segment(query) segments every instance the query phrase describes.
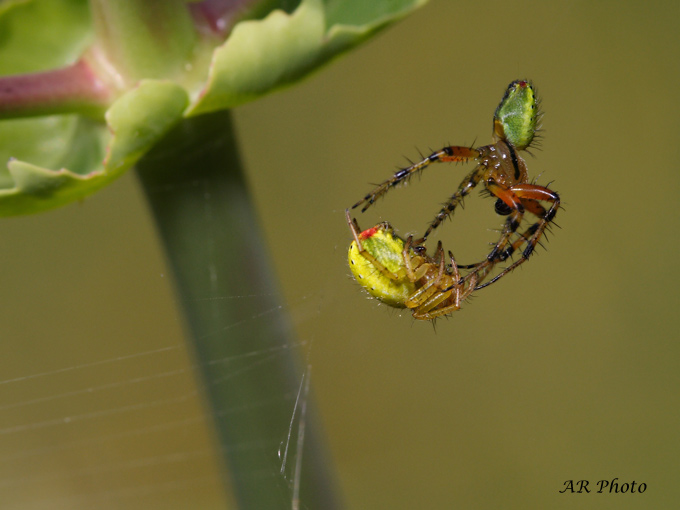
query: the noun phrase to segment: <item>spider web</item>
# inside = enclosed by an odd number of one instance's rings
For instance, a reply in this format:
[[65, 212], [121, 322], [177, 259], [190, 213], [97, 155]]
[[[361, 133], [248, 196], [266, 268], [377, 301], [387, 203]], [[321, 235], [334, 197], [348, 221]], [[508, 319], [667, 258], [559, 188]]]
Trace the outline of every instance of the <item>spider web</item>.
[[[3, 224], [3, 236], [13, 247], [3, 270], [6, 290], [2, 295], [4, 327], [0, 387], [0, 495], [4, 508], [221, 508], [233, 506], [232, 495], [224, 486], [225, 474], [201, 384], [201, 368], [187, 350], [176, 303], [150, 223], [139, 224], [140, 204], [115, 218], [116, 204], [136, 189], [134, 179], [126, 179], [96, 200], [47, 215]], [[227, 379], [211, 383], [239, 385], [239, 378], [248, 372], [263, 370], [291, 350], [305, 362], [293, 395], [283, 389], [276, 404], [287, 407], [289, 418], [275, 438], [263, 438], [261, 444], [236, 444], [233, 448], [259, 448], [272, 460], [266, 473], [251, 472], [245, 476], [276, 478], [289, 508], [306, 508], [300, 497], [302, 455], [312, 362], [309, 337], [276, 346], [254, 343], [246, 354], [210, 359], [209, 363], [235, 367]], [[253, 322], [271, 321], [282, 312], [292, 317], [294, 328], [318, 316], [320, 299], [306, 295], [294, 299], [292, 308], [271, 304], [272, 294], [211, 296], [201, 300], [208, 307], [232, 306], [234, 302], [263, 302], [257, 313], [223, 324], [214, 334], [247, 332]], [[72, 234], [67, 240], [51, 234], [55, 224]], [[13, 264], [36, 264], [33, 275], [14, 268]], [[96, 243], [90, 235], [94, 228], [108, 233]], [[223, 417], [241, 411], [236, 408], [217, 410]], [[31, 246], [18, 240], [26, 236], [35, 236]], [[74, 252], [83, 254], [85, 261], [72, 262]], [[248, 406], [269, 406], [270, 402], [251, 401]], [[36, 254], [50, 252], [47, 261]], [[89, 219], [97, 216], [99, 225]]]

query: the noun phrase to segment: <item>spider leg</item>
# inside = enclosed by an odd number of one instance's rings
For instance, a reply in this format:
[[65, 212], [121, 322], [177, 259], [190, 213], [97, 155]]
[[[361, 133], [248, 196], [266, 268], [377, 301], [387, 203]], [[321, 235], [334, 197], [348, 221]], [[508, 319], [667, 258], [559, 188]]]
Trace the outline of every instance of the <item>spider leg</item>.
[[462, 264], [458, 265], [458, 268], [461, 269], [471, 269], [477, 267], [478, 263], [473, 263], [475, 264]]
[[[496, 262], [504, 261], [511, 257], [519, 247], [530, 239], [534, 232], [527, 228], [523, 233], [519, 233], [519, 238], [501, 252], [496, 258]], [[546, 209], [536, 200], [522, 197], [519, 197], [522, 204], [525, 210], [530, 212], [539, 218], [545, 217], [547, 213]], [[482, 281], [490, 271], [495, 264], [489, 264], [482, 262], [483, 263], [464, 264], [458, 264], [458, 269], [477, 269], [478, 284]], [[481, 264], [490, 269], [484, 273], [484, 276], [480, 276], [481, 271], [479, 268]], [[468, 279], [472, 276], [470, 272], [465, 278]], [[483, 286], [490, 285], [491, 281]], [[494, 282], [498, 278], [494, 278]]]
[[[452, 253], [449, 250], [448, 254], [451, 260], [452, 271], [446, 273], [439, 285], [439, 291], [434, 294], [425, 302], [413, 309], [413, 315], [415, 319], [422, 320], [433, 320], [439, 317], [450, 314], [460, 309], [462, 301], [468, 297], [476, 288], [476, 284], [482, 281], [492, 269], [494, 265], [489, 265], [481, 268], [473, 274], [471, 278], [466, 277], [461, 279], [457, 264]], [[526, 242], [526, 239], [521, 239], [514, 244]], [[440, 265], [440, 276], [444, 270]]]
[[[526, 240], [527, 245], [520, 258], [508, 267], [490, 281], [478, 287], [480, 289], [493, 283], [516, 268], [527, 260], [533, 252], [537, 243], [548, 225], [554, 218], [560, 205], [560, 199], [559, 195], [546, 187], [530, 184], [518, 184], [511, 188], [521, 197], [523, 202], [529, 204], [533, 201], [535, 202], [529, 207], [535, 208], [536, 211], [544, 214], [538, 215], [540, 219], [525, 230], [521, 235], [518, 246]], [[513, 245], [501, 254], [501, 259], [504, 260], [511, 256], [517, 247]], [[543, 207], [536, 203], [539, 200], [549, 202], [552, 204], [550, 208], [547, 212]]]
[[455, 283], [443, 291], [454, 290], [457, 294], [457, 303], [460, 307], [460, 302], [468, 298], [476, 288], [477, 284], [484, 280], [493, 268], [493, 264], [485, 264], [484, 262], [471, 266], [477, 268], [476, 270], [469, 273], [463, 278], [461, 278], [457, 267], [464, 267], [462, 266], [458, 266], [451, 251], [448, 251], [451, 260], [453, 277], [455, 278]]
[[536, 216], [540, 218], [545, 216], [546, 212], [545, 208], [536, 200], [520, 196], [520, 198], [526, 210], [530, 212]]
[[[452, 265], [452, 274], [445, 271], [443, 250], [441, 248], [441, 243], [439, 243], [438, 251], [440, 255], [440, 266], [438, 276], [436, 280], [439, 290], [431, 295], [428, 300], [414, 309], [413, 314], [416, 319], [427, 320], [431, 320], [437, 317], [449, 314], [460, 309], [460, 301], [464, 299], [474, 290], [474, 286], [468, 288], [463, 292], [464, 285], [461, 280], [454, 257], [450, 251], [448, 252]], [[451, 298], [451, 304], [439, 308], [440, 305]]]
[[451, 261], [453, 283], [454, 299], [454, 305], [459, 308], [461, 300], [465, 299], [469, 295], [467, 291], [463, 291], [464, 284], [461, 284], [461, 279], [459, 270], [453, 254], [450, 250], [448, 254]]
[[427, 267], [422, 256], [416, 255], [411, 256], [413, 241], [413, 236], [409, 235], [402, 251], [402, 256], [407, 276], [411, 282], [415, 282], [424, 276], [427, 271]]
[[516, 192], [513, 187], [506, 188], [495, 183], [489, 183], [487, 186], [490, 192], [510, 208], [510, 212], [504, 226], [500, 239], [488, 257], [489, 259], [494, 260], [498, 258], [503, 246], [508, 243], [512, 234], [516, 232], [520, 225], [525, 212], [525, 208], [520, 196]]
[[351, 217], [350, 210], [346, 208], [346, 219], [358, 248], [359, 248], [361, 252], [362, 248], [363, 250], [359, 236], [361, 230], [356, 220]]
[[439, 266], [438, 271], [435, 277], [428, 277], [428, 281], [409, 297], [406, 307], [411, 308], [416, 308], [419, 310], [423, 309], [428, 310], [438, 304], [438, 301], [433, 304], [429, 304], [434, 300], [437, 300], [439, 294], [438, 290], [440, 282], [446, 273], [445, 266], [445, 259], [443, 253], [443, 248], [440, 241], [437, 248], [437, 255], [435, 258], [439, 257]]
[[511, 210], [506, 221], [499, 240], [487, 257], [487, 260], [481, 263], [477, 266], [477, 270], [481, 269], [484, 265], [492, 265], [502, 259], [502, 255], [513, 233], [517, 231], [524, 215], [525, 208], [520, 198], [513, 187], [507, 188], [494, 182], [488, 182], [487, 187], [488, 191], [498, 198]]
[[[511, 257], [521, 244], [529, 241], [534, 232], [530, 227], [523, 232], [519, 234], [520, 239], [504, 250], [498, 257], [498, 261], [504, 261]], [[519, 197], [525, 209], [533, 214], [538, 218], [544, 218], [547, 213], [546, 209], [536, 200]]]
[[[519, 198], [525, 210], [530, 212], [539, 217], [543, 217], [546, 213], [545, 209], [536, 201], [522, 198]], [[501, 261], [505, 260], [511, 256], [518, 247], [521, 244], [527, 240], [522, 238], [521, 238], [519, 243], [516, 241], [508, 248], [503, 251], [497, 259]], [[477, 268], [480, 263], [466, 264], [460, 264], [457, 266], [461, 269], [470, 269]], [[505, 207], [507, 207], [504, 202], [499, 199], [498, 201]], [[483, 278], [479, 278], [480, 283]], [[508, 210], [512, 212], [509, 207]]]
[[448, 290], [449, 291], [442, 291], [438, 297], [437, 301], [429, 302], [422, 306], [414, 310], [413, 314], [414, 318], [421, 320], [432, 320], [438, 317], [450, 314], [460, 309], [460, 301], [455, 299], [452, 304], [439, 308], [435, 308], [446, 299], [449, 298], [452, 291]]
[[[472, 266], [476, 269], [467, 274], [463, 279], [473, 289], [468, 291], [470, 293], [474, 290], [478, 290], [483, 288], [498, 280], [499, 276], [482, 285], [478, 285], [490, 274], [493, 269], [502, 259], [499, 259], [490, 264], [487, 260]], [[504, 253], [511, 253], [515, 251], [523, 244], [527, 243], [531, 235], [526, 231], [519, 234], [519, 238], [514, 241], [511, 245]]]
[[432, 221], [422, 238], [418, 240], [418, 243], [423, 243], [431, 233], [435, 229], [447, 218], [453, 213], [455, 209], [480, 181], [483, 177], [487, 168], [484, 164], [480, 164], [471, 172], [464, 179], [456, 192], [452, 195]]
[[366, 211], [374, 202], [392, 188], [407, 180], [415, 174], [423, 170], [432, 163], [439, 162], [462, 162], [478, 158], [480, 154], [478, 150], [473, 148], [458, 146], [450, 146], [434, 152], [422, 160], [396, 172], [391, 178], [378, 185], [362, 199], [352, 206], [353, 209], [365, 203], [362, 209], [362, 212]]
[[[484, 261], [472, 266], [473, 270], [466, 275], [464, 280], [470, 282], [475, 282], [471, 286], [475, 286], [485, 278], [497, 263], [507, 258], [506, 253], [506, 248], [513, 234], [517, 231], [524, 215], [525, 208], [521, 198], [515, 191], [516, 186], [506, 187], [492, 181], [486, 183], [487, 190], [505, 204], [510, 212], [509, 213], [499, 240]], [[485, 286], [497, 280], [495, 277], [490, 283], [483, 285]], [[526, 241], [522, 238], [520, 238], [520, 244]], [[460, 266], [469, 268], [471, 266]], [[523, 188], [519, 188], [520, 193]]]
[[434, 261], [439, 259], [436, 275], [430, 272], [428, 276], [428, 282], [420, 289], [410, 297], [408, 306], [412, 311], [414, 318], [420, 320], [431, 320], [439, 316], [448, 314], [460, 308], [460, 302], [459, 298], [460, 287], [453, 278], [460, 275], [454, 270], [454, 277], [447, 271], [444, 253], [440, 241], [438, 245], [436, 257], [429, 263], [430, 271], [434, 270]]

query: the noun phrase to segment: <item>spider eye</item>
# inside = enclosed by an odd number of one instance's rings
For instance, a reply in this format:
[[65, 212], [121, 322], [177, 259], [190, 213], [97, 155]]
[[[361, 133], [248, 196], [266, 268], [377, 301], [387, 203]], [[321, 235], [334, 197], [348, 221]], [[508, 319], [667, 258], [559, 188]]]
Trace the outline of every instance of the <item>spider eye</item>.
[[498, 215], [505, 216], [509, 215], [512, 211], [512, 208], [510, 207], [506, 204], [501, 199], [497, 199], [496, 203], [495, 204], [495, 210]]

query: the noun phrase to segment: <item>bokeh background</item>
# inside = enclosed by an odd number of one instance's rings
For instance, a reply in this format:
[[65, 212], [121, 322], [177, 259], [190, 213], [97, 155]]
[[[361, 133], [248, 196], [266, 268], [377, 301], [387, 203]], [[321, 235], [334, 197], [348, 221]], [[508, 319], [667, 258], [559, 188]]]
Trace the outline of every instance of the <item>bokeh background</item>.
[[[680, 3], [659, 1], [523, 2], [433, 0], [428, 6], [301, 85], [236, 110], [235, 117], [250, 182], [288, 311], [300, 340], [311, 343], [312, 384], [347, 506], [352, 509], [545, 508], [675, 508], [680, 498], [679, 329], [680, 174], [679, 167]], [[0, 498], [3, 508], [223, 508], [225, 502], [209, 427], [184, 342], [168, 270], [133, 172], [86, 201], [50, 213], [0, 221]], [[527, 160], [531, 175], [559, 192], [565, 202], [546, 247], [519, 270], [478, 294], [462, 310], [433, 327], [371, 301], [350, 278], [345, 256], [350, 238], [343, 211], [410, 157], [447, 144], [490, 143], [493, 112], [509, 81], [530, 77], [542, 95], [545, 114], [542, 146]], [[467, 172], [467, 166], [437, 165], [357, 218], [363, 227], [388, 219], [403, 233], [420, 232]], [[481, 259], [500, 224], [491, 201], [474, 194], [437, 235], [462, 263]], [[645, 494], [596, 494], [598, 480], [647, 483]], [[591, 494], [560, 494], [566, 480], [590, 480]]]

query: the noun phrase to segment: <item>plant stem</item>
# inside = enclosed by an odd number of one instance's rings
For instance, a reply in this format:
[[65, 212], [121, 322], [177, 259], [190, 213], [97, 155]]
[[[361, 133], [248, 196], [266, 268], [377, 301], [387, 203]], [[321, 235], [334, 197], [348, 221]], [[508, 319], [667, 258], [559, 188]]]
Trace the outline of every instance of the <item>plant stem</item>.
[[[304, 454], [301, 473], [288, 479], [280, 474], [281, 460], [276, 453], [285, 447], [294, 409], [302, 409], [296, 399], [302, 386], [303, 367], [296, 355], [301, 346], [292, 339], [291, 329], [277, 299], [278, 295], [241, 169], [229, 112], [218, 112], [185, 120], [137, 165], [137, 169], [159, 229], [175, 279], [189, 334], [230, 477], [224, 480], [232, 486], [241, 509], [265, 509], [292, 508], [295, 481], [301, 482], [300, 497], [303, 508], [328, 509], [339, 508], [330, 474], [330, 463], [326, 457], [309, 396], [301, 402], [306, 405], [306, 417], [301, 424], [304, 428]], [[296, 425], [290, 440], [288, 472], [295, 473], [295, 457], [302, 455], [302, 446], [295, 435]]]
[[68, 113], [78, 113], [101, 118], [112, 98], [106, 85], [95, 74], [83, 59], [76, 63], [64, 68], [43, 72], [0, 77], [0, 118], [9, 118]]

